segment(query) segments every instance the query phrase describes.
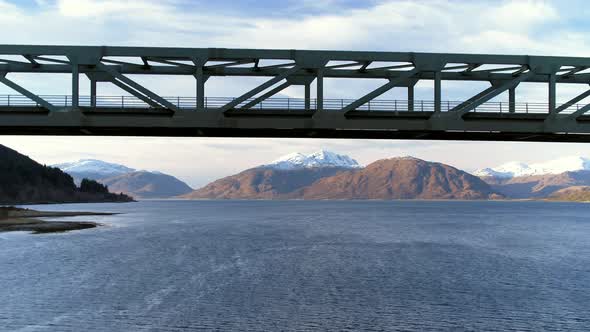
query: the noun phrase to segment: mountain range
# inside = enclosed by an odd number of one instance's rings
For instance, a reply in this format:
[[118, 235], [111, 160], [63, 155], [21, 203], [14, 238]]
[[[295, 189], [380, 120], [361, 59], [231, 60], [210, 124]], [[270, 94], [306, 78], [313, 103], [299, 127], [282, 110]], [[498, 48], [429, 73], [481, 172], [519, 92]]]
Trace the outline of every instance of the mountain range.
[[78, 182], [83, 178], [94, 179], [106, 185], [113, 191], [125, 193], [137, 198], [230, 199], [455, 199], [551, 199], [578, 200], [589, 195], [590, 181], [590, 159], [574, 156], [538, 163], [528, 164], [520, 162], [512, 162], [497, 166], [477, 170], [471, 174], [451, 166], [407, 156], [379, 160], [363, 167], [352, 157], [324, 150], [308, 154], [291, 153], [272, 161], [214, 181], [196, 190], [191, 189], [187, 184], [172, 176], [160, 172], [137, 170], [126, 166], [93, 159], [84, 159], [77, 162], [54, 165], [68, 173]]
[[482, 177], [508, 178], [554, 174], [554, 175], [566, 172], [586, 171], [590, 170], [590, 159], [578, 156], [570, 156], [539, 163], [528, 164], [521, 162], [511, 162], [500, 165], [496, 167], [479, 169], [474, 172], [474, 175]]
[[478, 176], [488, 183], [494, 190], [503, 194], [507, 197], [516, 199], [539, 198], [544, 198], [569, 197], [571, 196], [558, 195], [560, 190], [572, 187], [590, 186], [590, 159], [578, 156], [569, 156], [543, 162], [531, 164], [530, 165], [522, 162], [511, 162], [495, 167], [476, 170], [474, 174]]
[[494, 192], [489, 185], [477, 177], [455, 168], [444, 164], [426, 161], [411, 157], [392, 158], [380, 160], [363, 167], [350, 157], [323, 150], [307, 155], [298, 153], [285, 156], [274, 161], [215, 181], [182, 197], [189, 199], [479, 199], [502, 198], [500, 194]]
[[69, 162], [51, 165], [53, 167], [58, 168], [72, 176], [76, 182], [80, 182], [83, 178], [94, 179], [99, 179], [112, 177], [128, 173], [134, 172], [137, 170], [119, 164], [111, 163], [95, 159], [82, 159], [76, 162]]
[[56, 164], [52, 166], [58, 168], [72, 176], [75, 182], [78, 183], [84, 178], [95, 180], [107, 186], [111, 190], [129, 195], [137, 199], [169, 198], [188, 193], [193, 190], [190, 186], [173, 176], [155, 171], [138, 170], [122, 165], [94, 159], [82, 159], [76, 162], [71, 162]]

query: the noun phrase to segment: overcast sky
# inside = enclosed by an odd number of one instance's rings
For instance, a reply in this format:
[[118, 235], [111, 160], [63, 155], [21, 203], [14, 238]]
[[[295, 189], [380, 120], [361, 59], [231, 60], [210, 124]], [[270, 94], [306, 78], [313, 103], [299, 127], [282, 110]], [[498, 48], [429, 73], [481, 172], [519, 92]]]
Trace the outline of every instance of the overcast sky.
[[[12, 1], [0, 0], [0, 29], [4, 31], [1, 42], [7, 44], [42, 44], [261, 48], [402, 51], [524, 54], [590, 56], [589, 7], [586, 1], [405, 1], [270, 0], [238, 1], [132, 0], [128, 1], [68, 0], [40, 0]], [[536, 162], [569, 155], [590, 156], [590, 145], [557, 143], [523, 143], [286, 139], [65, 137], [0, 136], [0, 142], [46, 164], [93, 158], [120, 163], [138, 169], [159, 170], [176, 176], [195, 187], [219, 177], [270, 161], [290, 152], [311, 152], [323, 148], [349, 155], [364, 164], [383, 158], [406, 155], [443, 162], [469, 171], [510, 161]], [[194, 96], [193, 78], [167, 78], [159, 80], [143, 78], [141, 82], [162, 95]], [[13, 79], [39, 94], [68, 94], [68, 76], [54, 77], [41, 80], [25, 75], [14, 75]], [[357, 98], [382, 83], [378, 82], [353, 83], [326, 80], [326, 98]], [[225, 78], [213, 78], [207, 82], [207, 96], [235, 96], [249, 89], [257, 80], [232, 80]], [[477, 84], [444, 84], [443, 99], [462, 100], [483, 87]], [[546, 100], [546, 86], [530, 84], [519, 87], [518, 100]], [[586, 87], [566, 87], [558, 89], [558, 101], [565, 101]], [[432, 100], [431, 83], [423, 82], [417, 88], [417, 98]], [[383, 98], [403, 98], [405, 91], [395, 89]], [[99, 94], [122, 94], [114, 88], [100, 86]], [[284, 96], [301, 97], [301, 90], [287, 89]], [[7, 88], [0, 87], [0, 94], [15, 93]], [[88, 84], [83, 84], [81, 93], [88, 93]]]

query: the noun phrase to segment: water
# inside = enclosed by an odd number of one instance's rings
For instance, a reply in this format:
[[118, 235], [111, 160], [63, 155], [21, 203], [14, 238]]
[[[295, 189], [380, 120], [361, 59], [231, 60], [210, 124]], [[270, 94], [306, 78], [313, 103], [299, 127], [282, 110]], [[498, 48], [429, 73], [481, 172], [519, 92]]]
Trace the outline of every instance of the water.
[[194, 201], [148, 201], [125, 204], [77, 204], [33, 207], [48, 210], [79, 210], [124, 212], [118, 216], [76, 217], [71, 219], [104, 222], [107, 227], [59, 234], [0, 233], [0, 331], [130, 331], [245, 330], [268, 331], [301, 330], [438, 331], [443, 330], [514, 331], [589, 331], [590, 324], [590, 205], [570, 203], [514, 202], [414, 202], [340, 201], [336, 202]]

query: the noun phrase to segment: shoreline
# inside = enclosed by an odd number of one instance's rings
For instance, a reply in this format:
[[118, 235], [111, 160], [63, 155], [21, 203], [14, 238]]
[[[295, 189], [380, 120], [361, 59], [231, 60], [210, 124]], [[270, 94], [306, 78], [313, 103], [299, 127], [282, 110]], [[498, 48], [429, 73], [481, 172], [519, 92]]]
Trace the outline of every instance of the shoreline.
[[0, 202], [0, 210], [4, 206], [18, 206], [39, 205], [48, 205], [71, 204], [90, 204], [113, 203], [121, 204], [126, 203], [134, 203], [139, 200], [134, 199], [129, 201], [71, 201], [40, 201], [18, 202]]
[[10, 207], [0, 207], [0, 232], [23, 231], [29, 231], [35, 234], [63, 232], [93, 228], [103, 225], [99, 223], [84, 221], [45, 221], [37, 218], [48, 217], [61, 217], [84, 216], [96, 216], [115, 215], [118, 213], [90, 212], [70, 212], [48, 211], [39, 211], [22, 208]]
[[574, 200], [561, 200], [545, 198], [536, 198], [490, 199], [420, 199], [407, 198], [403, 199], [334, 199], [303, 199], [281, 198], [211, 198], [194, 198], [190, 199], [186, 198], [175, 198], [171, 199], [151, 199], [157, 201], [169, 200], [176, 201], [254, 201], [280, 201], [284, 202], [291, 201], [317, 202], [328, 201], [340, 202], [344, 201], [357, 202], [369, 201], [378, 202], [395, 202], [399, 201], [410, 202], [453, 202], [457, 201], [464, 202], [543, 202], [576, 203], [590, 203], [590, 201]]

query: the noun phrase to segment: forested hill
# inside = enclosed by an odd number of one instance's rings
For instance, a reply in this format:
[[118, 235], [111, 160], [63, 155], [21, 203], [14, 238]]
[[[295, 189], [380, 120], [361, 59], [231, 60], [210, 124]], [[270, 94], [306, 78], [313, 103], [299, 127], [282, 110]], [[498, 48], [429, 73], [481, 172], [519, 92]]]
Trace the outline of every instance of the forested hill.
[[80, 188], [75, 185], [72, 177], [59, 169], [42, 165], [10, 148], [0, 145], [0, 204], [52, 203], [81, 202], [122, 202], [133, 200], [125, 195], [109, 193], [108, 188], [93, 181], [86, 181]]

